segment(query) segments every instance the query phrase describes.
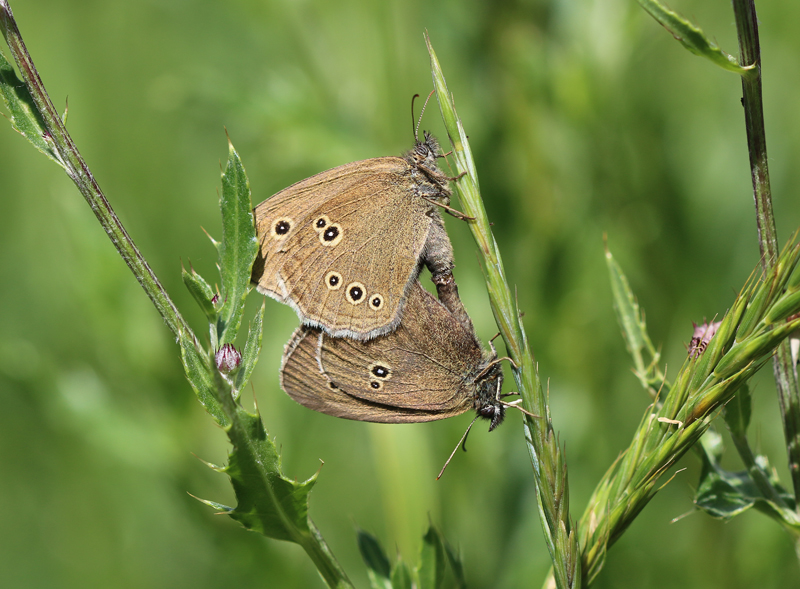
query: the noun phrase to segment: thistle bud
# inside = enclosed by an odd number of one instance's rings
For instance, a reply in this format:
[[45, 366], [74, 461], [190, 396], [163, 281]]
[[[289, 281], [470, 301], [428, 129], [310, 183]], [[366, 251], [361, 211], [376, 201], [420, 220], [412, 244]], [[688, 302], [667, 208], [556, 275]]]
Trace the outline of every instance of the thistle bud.
[[225, 343], [215, 354], [215, 360], [218, 370], [223, 374], [228, 374], [238, 369], [241, 362], [241, 355], [232, 344]]
[[693, 322], [694, 331], [693, 336], [690, 342], [688, 350], [689, 357], [699, 357], [706, 349], [711, 339], [715, 334], [721, 323], [717, 322], [710, 323], [704, 321], [702, 325], [698, 325]]

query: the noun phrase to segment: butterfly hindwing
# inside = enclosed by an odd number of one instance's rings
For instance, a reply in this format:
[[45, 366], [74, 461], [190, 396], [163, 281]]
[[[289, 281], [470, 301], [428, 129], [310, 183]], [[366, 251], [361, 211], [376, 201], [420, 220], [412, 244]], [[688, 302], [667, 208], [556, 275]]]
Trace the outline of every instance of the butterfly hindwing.
[[435, 420], [463, 413], [475, 405], [474, 379], [483, 364], [483, 355], [480, 345], [470, 330], [463, 326], [415, 280], [410, 290], [403, 321], [394, 332], [369, 341], [357, 341], [344, 338], [331, 338], [317, 329], [300, 328], [287, 346], [282, 369], [282, 386], [287, 393], [304, 406], [334, 416], [367, 421], [390, 422], [410, 422]]

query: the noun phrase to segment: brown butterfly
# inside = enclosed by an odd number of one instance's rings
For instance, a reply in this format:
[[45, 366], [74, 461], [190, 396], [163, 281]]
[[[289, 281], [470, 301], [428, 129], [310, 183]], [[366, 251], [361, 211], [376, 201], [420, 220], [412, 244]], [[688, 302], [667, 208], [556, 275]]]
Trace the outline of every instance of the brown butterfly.
[[491, 421], [490, 431], [503, 421], [506, 406], [513, 405], [500, 400], [503, 373], [495, 353], [484, 352], [470, 324], [464, 325], [414, 279], [409, 290], [403, 320], [395, 331], [368, 341], [331, 337], [319, 329], [303, 326], [296, 330], [285, 349], [281, 371], [281, 387], [297, 402], [311, 409], [333, 416], [356, 420], [389, 423], [423, 422], [446, 418], [474, 409], [479, 416]]
[[[367, 340], [394, 330], [400, 322], [406, 299], [423, 263], [428, 267], [438, 288], [452, 279], [453, 251], [438, 208], [448, 208], [451, 193], [448, 184], [449, 179], [435, 164], [440, 149], [434, 137], [425, 132], [423, 141], [417, 140], [414, 148], [403, 157], [383, 157], [351, 163], [321, 173], [294, 184], [261, 203], [253, 210], [260, 247], [251, 278], [259, 291], [293, 307], [305, 325], [322, 329], [330, 336]], [[457, 314], [466, 316], [456, 297], [442, 300]]]

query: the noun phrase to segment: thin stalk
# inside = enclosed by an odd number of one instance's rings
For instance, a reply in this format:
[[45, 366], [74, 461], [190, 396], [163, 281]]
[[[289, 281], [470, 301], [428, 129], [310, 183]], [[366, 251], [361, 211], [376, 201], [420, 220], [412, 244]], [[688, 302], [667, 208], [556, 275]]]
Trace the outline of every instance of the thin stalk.
[[181, 315], [114, 212], [66, 129], [61, 117], [52, 102], [25, 45], [7, 0], [0, 0], [0, 26], [13, 58], [39, 112], [51, 141], [68, 175], [81, 192], [115, 247], [153, 303], [177, 339], [179, 332], [183, 331], [196, 341], [192, 331]]
[[735, 432], [730, 432], [734, 444], [741, 459], [747, 470], [748, 474], [764, 497], [775, 504], [785, 509], [786, 507], [785, 503], [778, 493], [776, 489], [770, 482], [764, 470], [757, 464], [753, 453], [746, 436]]
[[[744, 66], [756, 66], [742, 76], [743, 101], [749, 157], [756, 213], [756, 218], [762, 266], [765, 275], [776, 262], [779, 247], [770, 186], [763, 109], [760, 48], [757, 18], [754, 0], [732, 0], [737, 29], [740, 51], [740, 64]], [[792, 479], [797, 511], [800, 515], [800, 392], [794, 372], [788, 340], [781, 345], [773, 360], [773, 368], [782, 416], [790, 472]]]
[[499, 250], [492, 234], [481, 196], [477, 174], [466, 133], [456, 113], [452, 96], [447, 88], [443, 72], [426, 33], [425, 37], [430, 55], [434, 86], [445, 126], [452, 146], [456, 169], [460, 175], [455, 182], [464, 213], [473, 218], [468, 223], [479, 250], [491, 307], [500, 332], [513, 363], [513, 373], [525, 410], [541, 417], [524, 416], [525, 436], [534, 472], [541, 525], [553, 562], [554, 578], [559, 589], [577, 588], [582, 585], [581, 563], [576, 530], [569, 513], [569, 492], [566, 459], [560, 447], [551, 422], [547, 401], [519, 314], [505, 275]]

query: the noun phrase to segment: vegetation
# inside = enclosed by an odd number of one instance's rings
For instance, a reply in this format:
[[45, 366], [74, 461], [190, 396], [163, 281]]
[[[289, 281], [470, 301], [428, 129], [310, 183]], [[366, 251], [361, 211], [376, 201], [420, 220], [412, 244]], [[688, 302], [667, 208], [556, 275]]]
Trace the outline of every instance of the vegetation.
[[[354, 3], [129, 6], [123, 3], [34, 2], [12, 7], [52, 98], [69, 95], [69, 131], [144, 257], [125, 249], [121, 235], [108, 229], [166, 321], [165, 326], [59, 168], [33, 152], [12, 132], [0, 133], [6, 214], [2, 216], [5, 304], [0, 315], [0, 454], [6, 466], [2, 545], [4, 586], [322, 586], [312, 561], [329, 584], [404, 586], [416, 575], [424, 586], [465, 581], [472, 587], [539, 586], [555, 560], [558, 583], [577, 587], [579, 566], [594, 586], [782, 587], [797, 582], [795, 499], [770, 369], [737, 388], [767, 361], [797, 308], [797, 249], [787, 249], [775, 265], [778, 241], [768, 222], [769, 195], [762, 190], [757, 233], [747, 151], [763, 164], [757, 124], [745, 139], [740, 94], [759, 79], [752, 67], [741, 72], [705, 38], [737, 54], [729, 7], [675, 6], [702, 26], [707, 36], [648, 1], [642, 5], [694, 50], [725, 69], [687, 54], [634, 3], [512, 3], [501, 5]], [[423, 125], [456, 142], [452, 171], [473, 171], [459, 182], [463, 209], [479, 219], [469, 226], [449, 219], [461, 292], [484, 341], [498, 329], [521, 370], [513, 372], [527, 408], [548, 418], [526, 419], [523, 436], [514, 411], [496, 433], [475, 432], [439, 482], [433, 480], [468, 418], [405, 427], [355, 423], [315, 414], [295, 405], [277, 386], [281, 348], [297, 321], [290, 309], [252, 295], [243, 303], [248, 264], [246, 221], [251, 187], [255, 203], [297, 179], [344, 162], [401, 152], [411, 145], [410, 95], [431, 87], [422, 30], [427, 29], [439, 60], [432, 60], [444, 124], [429, 109]], [[797, 228], [796, 122], [792, 58], [798, 55], [795, 6], [766, 6], [759, 16], [776, 232], [785, 239]], [[4, 87], [13, 123], [80, 183], [80, 167], [59, 152], [54, 113], [46, 113], [43, 134], [6, 69]], [[686, 360], [694, 321], [719, 320], [732, 308], [702, 357]], [[244, 351], [240, 370], [226, 380], [213, 368], [210, 352], [228, 341]], [[252, 464], [279, 465], [288, 478], [264, 485], [279, 494], [254, 495]], [[267, 518], [260, 502], [291, 496], [295, 526]], [[235, 520], [272, 537], [302, 545], [262, 539], [186, 495], [186, 490], [224, 511], [238, 504]], [[189, 454], [228, 467], [236, 492]], [[699, 512], [670, 525], [670, 520], [692, 510], [695, 489], [700, 505], [715, 516], [735, 517], [726, 525]], [[674, 467], [727, 402], [723, 422]], [[466, 133], [459, 132], [444, 84], [445, 73]], [[183, 368], [217, 425], [188, 393]], [[161, 297], [142, 260], [147, 260], [171, 298]], [[254, 397], [270, 439], [252, 417]], [[224, 155], [223, 123], [236, 146]], [[214, 165], [226, 157], [222, 190]], [[202, 225], [220, 243], [215, 250], [198, 228]], [[214, 283], [231, 296], [212, 302]], [[236, 406], [225, 392], [233, 388], [247, 409]], [[505, 267], [494, 263], [492, 231]], [[796, 407], [783, 403], [790, 429]], [[739, 23], [747, 5], [734, 4]], [[238, 451], [229, 459], [227, 436]], [[638, 305], [648, 310], [646, 329]]]

